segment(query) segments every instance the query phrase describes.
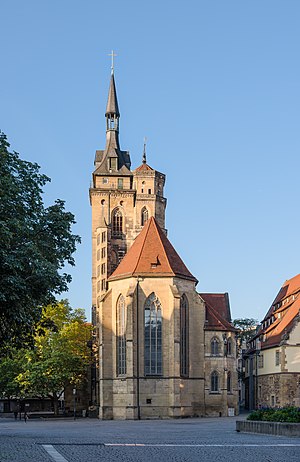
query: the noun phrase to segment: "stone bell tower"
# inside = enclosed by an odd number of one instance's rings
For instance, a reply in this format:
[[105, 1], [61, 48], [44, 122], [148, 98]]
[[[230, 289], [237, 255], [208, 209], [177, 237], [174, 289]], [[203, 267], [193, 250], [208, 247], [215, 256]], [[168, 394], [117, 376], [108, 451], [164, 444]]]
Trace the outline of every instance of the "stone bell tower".
[[129, 152], [121, 150], [119, 139], [119, 129], [120, 115], [115, 82], [114, 71], [112, 66], [107, 105], [105, 114], [106, 120], [106, 142], [105, 149], [96, 151], [90, 192], [90, 201], [92, 208], [92, 290], [93, 324], [99, 324], [99, 301], [107, 289], [107, 279], [117, 267], [148, 219], [152, 216], [156, 218], [161, 228], [165, 229], [165, 216], [166, 200], [163, 195], [163, 190], [165, 182], [165, 175], [151, 168], [146, 161], [145, 146], [141, 165], [132, 172]]

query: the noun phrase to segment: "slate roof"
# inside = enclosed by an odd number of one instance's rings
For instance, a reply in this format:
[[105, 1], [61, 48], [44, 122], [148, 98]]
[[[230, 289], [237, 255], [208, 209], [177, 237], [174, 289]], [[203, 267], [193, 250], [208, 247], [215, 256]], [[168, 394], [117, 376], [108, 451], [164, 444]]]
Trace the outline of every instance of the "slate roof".
[[134, 276], [142, 276], [159, 277], [176, 276], [191, 280], [197, 283], [197, 279], [192, 275], [158, 224], [154, 217], [151, 217], [144, 226], [142, 230], [135, 240], [131, 247], [112, 275], [110, 276], [109, 281]]
[[112, 73], [111, 77], [109, 91], [108, 95], [108, 99], [105, 116], [107, 116], [111, 114], [114, 114], [119, 117], [120, 115], [117, 98], [116, 88], [115, 83], [114, 76]]

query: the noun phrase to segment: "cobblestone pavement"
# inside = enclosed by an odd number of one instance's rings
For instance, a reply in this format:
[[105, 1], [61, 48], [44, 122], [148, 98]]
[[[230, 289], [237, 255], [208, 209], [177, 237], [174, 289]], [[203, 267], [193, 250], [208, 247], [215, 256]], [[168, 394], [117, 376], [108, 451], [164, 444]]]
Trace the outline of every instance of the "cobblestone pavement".
[[300, 438], [290, 438], [238, 433], [235, 430], [235, 418], [214, 418], [154, 421], [127, 422], [91, 420], [87, 419], [69, 420], [30, 420], [26, 423], [3, 418], [0, 421], [0, 461], [21, 462], [33, 461], [38, 462], [47, 462], [126, 461], [131, 462], [144, 461], [175, 461], [236, 462], [300, 462]]

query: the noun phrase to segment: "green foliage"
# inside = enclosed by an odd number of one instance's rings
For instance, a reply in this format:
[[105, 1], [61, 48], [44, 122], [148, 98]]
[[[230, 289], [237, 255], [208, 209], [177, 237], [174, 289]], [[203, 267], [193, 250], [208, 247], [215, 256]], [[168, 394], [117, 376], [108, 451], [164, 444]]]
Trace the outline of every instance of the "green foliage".
[[279, 408], [265, 408], [261, 409], [251, 412], [247, 418], [247, 420], [261, 421], [284, 422], [296, 423], [300, 423], [300, 409], [295, 407], [291, 407]]
[[233, 320], [233, 324], [238, 330], [238, 337], [241, 343], [244, 341], [248, 341], [254, 334], [259, 324], [257, 320], [253, 318], [239, 318]]
[[72, 311], [67, 301], [63, 300], [60, 302], [43, 308], [41, 319], [36, 327], [33, 348], [25, 348], [17, 350], [11, 350], [10, 354], [0, 360], [0, 396], [9, 398], [13, 396], [18, 397], [32, 396], [37, 397], [50, 397], [56, 401], [64, 390], [67, 384], [77, 385], [86, 379], [87, 368], [90, 363], [91, 353], [88, 343], [91, 338], [92, 326], [86, 322], [83, 310]]
[[41, 313], [41, 307], [55, 301], [55, 296], [67, 290], [67, 286], [71, 279], [70, 275], [62, 272], [65, 264], [74, 265], [73, 253], [76, 249], [76, 245], [80, 240], [79, 236], [72, 234], [71, 227], [75, 222], [73, 214], [65, 211], [63, 200], [57, 200], [54, 205], [45, 208], [42, 197], [43, 188], [50, 179], [39, 172], [40, 168], [37, 164], [21, 160], [17, 152], [8, 152], [9, 145], [5, 136], [0, 130], [0, 267], [0, 344], [7, 342], [22, 345], [26, 339], [32, 332], [32, 326], [39, 320]]

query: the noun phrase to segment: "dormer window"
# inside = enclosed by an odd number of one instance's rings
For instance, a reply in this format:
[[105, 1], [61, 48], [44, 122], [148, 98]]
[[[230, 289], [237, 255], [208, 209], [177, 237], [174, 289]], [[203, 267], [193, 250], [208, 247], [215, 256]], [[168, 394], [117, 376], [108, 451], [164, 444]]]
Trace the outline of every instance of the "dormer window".
[[113, 157], [110, 157], [109, 160], [109, 169], [112, 170], [117, 170], [117, 158]]

